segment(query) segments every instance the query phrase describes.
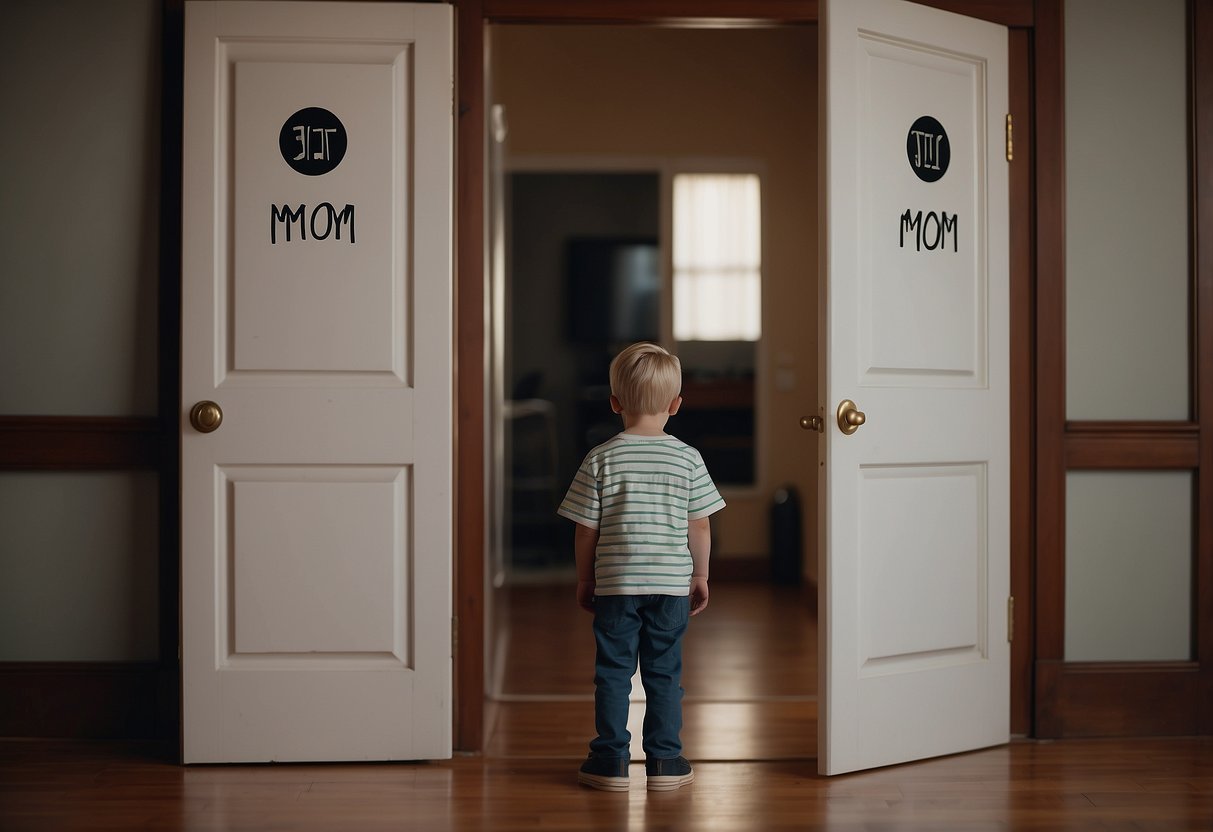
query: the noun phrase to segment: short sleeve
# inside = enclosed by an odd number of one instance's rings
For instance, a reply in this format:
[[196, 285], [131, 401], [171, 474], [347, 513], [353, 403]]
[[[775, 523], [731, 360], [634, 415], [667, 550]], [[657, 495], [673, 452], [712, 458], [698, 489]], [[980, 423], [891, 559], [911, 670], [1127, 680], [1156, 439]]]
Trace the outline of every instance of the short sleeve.
[[725, 507], [725, 502], [713, 482], [700, 456], [696, 453], [696, 461], [692, 475], [688, 505], [688, 520], [696, 520], [704, 518]]
[[588, 455], [580, 467], [557, 511], [559, 515], [590, 528], [598, 528], [601, 517], [601, 501], [597, 479], [591, 459]]

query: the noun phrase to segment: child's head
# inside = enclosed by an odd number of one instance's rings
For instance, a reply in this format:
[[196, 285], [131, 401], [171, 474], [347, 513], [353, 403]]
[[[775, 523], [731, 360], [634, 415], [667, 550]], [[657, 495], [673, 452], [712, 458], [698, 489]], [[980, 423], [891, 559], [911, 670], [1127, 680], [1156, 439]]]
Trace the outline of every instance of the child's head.
[[659, 346], [651, 343], [636, 343], [622, 350], [610, 364], [609, 375], [611, 390], [624, 412], [636, 415], [652, 415], [669, 413], [671, 405], [678, 397], [681, 389], [681, 366], [678, 358]]

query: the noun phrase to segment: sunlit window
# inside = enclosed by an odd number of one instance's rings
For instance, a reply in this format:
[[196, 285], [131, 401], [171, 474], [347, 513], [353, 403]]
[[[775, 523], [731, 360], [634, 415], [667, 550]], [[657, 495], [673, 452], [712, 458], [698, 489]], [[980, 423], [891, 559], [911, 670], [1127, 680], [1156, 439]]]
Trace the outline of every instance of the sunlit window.
[[675, 341], [757, 341], [761, 333], [761, 281], [760, 188], [757, 174], [679, 174], [674, 177], [673, 200], [674, 230], [673, 319]]

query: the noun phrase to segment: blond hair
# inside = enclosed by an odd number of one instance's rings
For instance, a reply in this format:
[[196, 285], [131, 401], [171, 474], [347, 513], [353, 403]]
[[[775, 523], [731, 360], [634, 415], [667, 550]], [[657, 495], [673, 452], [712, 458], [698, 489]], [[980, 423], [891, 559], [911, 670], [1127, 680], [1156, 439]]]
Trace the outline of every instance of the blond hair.
[[666, 413], [681, 389], [681, 366], [678, 358], [656, 344], [642, 342], [631, 345], [620, 352], [610, 364], [609, 376], [612, 393], [618, 400], [623, 411], [636, 415], [649, 415]]

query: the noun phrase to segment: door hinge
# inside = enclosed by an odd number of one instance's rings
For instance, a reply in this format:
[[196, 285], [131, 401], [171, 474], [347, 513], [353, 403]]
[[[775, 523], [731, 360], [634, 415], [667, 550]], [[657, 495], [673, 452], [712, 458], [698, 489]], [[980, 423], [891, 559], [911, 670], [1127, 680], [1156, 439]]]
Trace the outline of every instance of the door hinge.
[[1013, 160], [1013, 122], [1012, 115], [1008, 113], [1006, 116], [1006, 160], [1009, 162]]
[[1009, 595], [1007, 603], [1007, 639], [1008, 643], [1013, 642], [1014, 630], [1014, 597]]
[[456, 654], [458, 645], [458, 616], [453, 616], [451, 620], [451, 657], [454, 658]]

